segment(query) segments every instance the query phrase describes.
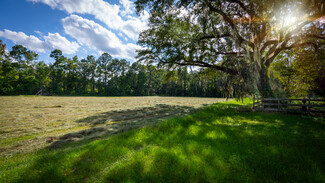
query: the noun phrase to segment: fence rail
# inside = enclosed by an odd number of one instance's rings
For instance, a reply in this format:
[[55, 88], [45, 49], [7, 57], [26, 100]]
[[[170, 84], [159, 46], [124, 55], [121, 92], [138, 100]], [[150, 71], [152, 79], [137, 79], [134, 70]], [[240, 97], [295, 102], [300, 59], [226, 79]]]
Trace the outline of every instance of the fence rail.
[[311, 113], [325, 113], [325, 99], [313, 99], [309, 98], [297, 99], [277, 98], [255, 98], [254, 96], [253, 103], [253, 110], [258, 111], [265, 111], [286, 112], [292, 112]]

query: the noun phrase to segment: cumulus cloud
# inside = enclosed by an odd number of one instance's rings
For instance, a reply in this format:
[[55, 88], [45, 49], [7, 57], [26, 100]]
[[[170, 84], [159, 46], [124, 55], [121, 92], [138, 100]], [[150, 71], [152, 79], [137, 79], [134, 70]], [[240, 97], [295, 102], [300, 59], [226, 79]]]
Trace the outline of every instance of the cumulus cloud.
[[33, 35], [29, 36], [22, 32], [17, 32], [5, 29], [3, 30], [5, 31], [0, 31], [0, 37], [3, 37], [12, 41], [16, 44], [22, 45], [31, 50], [43, 53], [47, 51], [51, 51], [55, 49], [59, 49], [64, 53], [69, 54], [73, 54], [78, 51], [79, 45], [79, 44], [75, 42], [71, 42], [64, 37], [63, 37], [58, 33], [48, 33], [48, 35], [43, 37], [44, 40], [41, 40]]
[[58, 9], [66, 12], [70, 14], [76, 13], [79, 14], [87, 14], [94, 15], [96, 19], [104, 23], [111, 29], [120, 31], [133, 40], [137, 40], [139, 33], [143, 30], [147, 28], [148, 16], [149, 15], [146, 11], [141, 17], [130, 16], [134, 10], [134, 6], [132, 1], [126, 0], [120, 0], [123, 10], [120, 10], [120, 5], [111, 4], [102, 0], [42, 0], [27, 0], [36, 3], [40, 2], [48, 5], [53, 9]]
[[58, 33], [53, 33], [55, 34], [49, 33], [48, 32], [48, 36], [44, 36], [44, 43], [45, 47], [49, 49], [50, 50], [58, 49], [62, 50], [63, 53], [69, 54], [73, 54], [78, 51], [79, 45], [79, 44], [75, 42], [71, 42], [64, 37], [63, 37]]
[[121, 15], [126, 16], [124, 15], [131, 14], [133, 13], [135, 9], [134, 10], [134, 6], [133, 2], [132, 2], [128, 0], [120, 0], [120, 4], [122, 5], [124, 9], [121, 13]]
[[133, 59], [136, 54], [135, 50], [141, 47], [131, 43], [127, 44], [123, 44], [121, 40], [112, 32], [91, 20], [86, 19], [81, 17], [77, 15], [71, 15], [61, 20], [64, 28], [65, 33], [77, 40], [80, 44], [85, 45], [90, 48], [96, 50], [100, 52], [108, 52], [114, 56]]

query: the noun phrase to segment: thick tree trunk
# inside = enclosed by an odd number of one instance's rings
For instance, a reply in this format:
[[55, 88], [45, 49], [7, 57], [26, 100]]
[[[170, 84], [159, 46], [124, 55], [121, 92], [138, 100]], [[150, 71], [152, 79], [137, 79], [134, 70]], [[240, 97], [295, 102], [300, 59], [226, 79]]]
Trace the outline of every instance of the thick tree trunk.
[[261, 70], [259, 72], [260, 79], [259, 77], [259, 83], [258, 88], [260, 93], [263, 98], [269, 98], [273, 97], [273, 93], [272, 92], [269, 78], [268, 73], [268, 67], [262, 64], [261, 66]]

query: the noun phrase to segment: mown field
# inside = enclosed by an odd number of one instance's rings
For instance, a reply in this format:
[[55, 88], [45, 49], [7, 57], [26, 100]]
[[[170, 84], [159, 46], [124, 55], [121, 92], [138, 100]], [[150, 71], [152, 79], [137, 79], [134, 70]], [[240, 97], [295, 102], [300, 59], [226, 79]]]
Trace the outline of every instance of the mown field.
[[83, 140], [107, 134], [116, 133], [148, 125], [156, 124], [161, 119], [190, 112], [202, 106], [224, 100], [225, 99], [207, 98], [162, 97], [51, 97], [29, 96], [17, 96], [13, 97], [0, 97], [0, 155], [10, 156], [16, 153], [27, 152], [33, 151], [48, 146], [59, 146], [74, 141]]
[[[1, 156], [0, 161], [0, 182], [325, 182], [325, 122], [323, 117], [319, 117], [274, 113], [258, 113], [247, 110], [251, 105], [250, 100], [244, 103], [230, 102], [221, 102], [215, 103], [218, 99], [201, 99], [205, 100], [211, 100], [212, 105], [197, 110], [192, 106], [197, 106], [197, 98], [174, 98], [174, 104], [167, 102], [163, 105], [139, 106], [143, 110], [128, 108], [114, 109], [114, 114], [119, 111], [131, 111], [132, 116], [119, 117], [123, 119], [136, 118], [136, 114], [146, 109], [152, 113], [146, 113], [161, 119], [159, 113], [168, 116], [164, 111], [171, 106], [173, 112], [180, 116], [166, 118], [158, 123], [156, 118], [141, 117], [140, 121], [146, 121], [145, 124], [158, 124], [136, 129], [131, 128], [132, 124], [126, 123], [128, 127], [123, 130], [117, 130], [115, 134], [107, 127], [99, 127], [95, 125], [102, 125], [119, 124], [117, 117], [109, 117], [107, 110], [97, 111], [91, 111], [91, 106], [98, 104], [89, 101], [89, 106], [80, 113], [80, 118], [73, 122], [73, 118], [67, 114], [77, 110], [72, 108], [74, 102], [70, 102], [71, 106], [59, 114], [59, 108], [63, 109], [69, 104], [59, 104], [60, 100], [68, 100], [54, 97], [44, 99], [53, 101], [47, 105], [40, 105], [35, 108], [31, 98], [26, 99], [31, 108], [56, 111], [57, 119], [61, 114], [62, 118], [71, 119], [71, 124], [90, 120], [94, 122], [88, 126], [92, 130], [75, 129], [76, 133], [67, 132], [47, 143], [36, 151], [26, 151], [26, 153], [8, 153], [13, 156]], [[104, 98], [75, 98], [83, 107], [81, 100], [96, 100], [100, 103], [107, 99]], [[85, 134], [99, 133], [97, 138], [82, 138]], [[176, 99], [184, 100], [175, 107]], [[160, 102], [171, 98], [157, 98]], [[9, 108], [6, 112], [2, 112], [1, 117], [10, 112]], [[42, 126], [41, 120], [39, 120], [39, 128], [47, 128]], [[143, 100], [154, 100], [150, 97], [144, 97]], [[11, 107], [22, 113], [24, 110]], [[137, 101], [135, 105], [142, 105]], [[104, 128], [104, 130], [95, 130], [99, 128]], [[34, 138], [43, 138], [41, 135]], [[89, 113], [97, 113], [90, 116]], [[121, 112], [122, 116], [127, 114]], [[1, 136], [7, 133], [2, 132]], [[9, 132], [14, 134], [19, 132]], [[25, 119], [21, 116], [21, 120]]]

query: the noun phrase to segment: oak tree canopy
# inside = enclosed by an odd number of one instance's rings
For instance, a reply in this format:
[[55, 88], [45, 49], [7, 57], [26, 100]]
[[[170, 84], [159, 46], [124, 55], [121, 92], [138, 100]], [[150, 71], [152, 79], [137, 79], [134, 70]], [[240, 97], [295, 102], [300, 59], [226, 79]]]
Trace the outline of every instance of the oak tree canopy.
[[[268, 71], [272, 63], [279, 54], [284, 51], [299, 47], [313, 47], [315, 51], [320, 44], [320, 40], [325, 40], [325, 2], [320, 0], [206, 0], [139, 0], [136, 3], [137, 12], [140, 13], [144, 10], [149, 10], [151, 14], [149, 22], [149, 28], [140, 34], [139, 43], [144, 49], [138, 51], [138, 59], [141, 61], [154, 62], [159, 64], [173, 66], [177, 65], [184, 66], [195, 66], [211, 68], [228, 73], [231, 75], [245, 75], [244, 80], [248, 78], [254, 78], [250, 81], [244, 82], [254, 85], [259, 92], [261, 96], [266, 97], [272, 96], [269, 80]], [[253, 77], [246, 77], [247, 74]]]

